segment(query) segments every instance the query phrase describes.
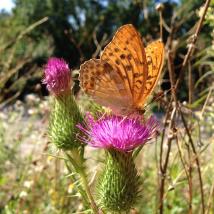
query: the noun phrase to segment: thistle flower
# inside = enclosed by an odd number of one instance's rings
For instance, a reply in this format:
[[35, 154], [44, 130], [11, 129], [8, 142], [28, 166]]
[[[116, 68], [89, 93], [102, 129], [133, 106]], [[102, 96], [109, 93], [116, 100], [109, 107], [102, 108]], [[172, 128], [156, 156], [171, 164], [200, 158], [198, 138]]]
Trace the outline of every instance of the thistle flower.
[[43, 79], [43, 83], [47, 85], [47, 89], [52, 93], [58, 96], [59, 95], [69, 91], [71, 88], [71, 83], [72, 83], [71, 79], [71, 75], [69, 67], [67, 63], [62, 59], [57, 58], [53, 57], [54, 58], [50, 58], [45, 66], [45, 71], [44, 69], [45, 74], [45, 78]]
[[79, 124], [78, 127], [89, 137], [82, 139], [88, 144], [93, 147], [108, 149], [113, 149], [124, 152], [128, 152], [131, 151], [137, 147], [144, 144], [149, 140], [155, 135], [158, 124], [156, 120], [152, 117], [143, 124], [139, 117], [135, 118], [131, 118], [119, 116], [106, 116], [96, 121], [94, 119], [90, 114], [87, 115], [86, 128]]
[[90, 114], [87, 115], [86, 127], [79, 125], [77, 126], [88, 136], [82, 138], [86, 143], [94, 147], [106, 149], [106, 154], [105, 165], [98, 180], [97, 191], [97, 202], [102, 209], [112, 212], [121, 212], [125, 211], [127, 212], [133, 207], [137, 200], [141, 191], [140, 185], [141, 187], [140, 177], [137, 172], [132, 154], [132, 151], [137, 147], [144, 144], [155, 135], [158, 124], [156, 120], [152, 117], [146, 122], [142, 123], [140, 117], [132, 118], [111, 115], [102, 117], [96, 121]]
[[49, 136], [51, 141], [59, 148], [65, 150], [72, 150], [80, 146], [80, 142], [76, 139], [76, 135], [79, 131], [76, 124], [82, 121], [82, 116], [76, 103], [71, 91], [71, 84], [72, 82], [70, 70], [67, 63], [62, 59], [54, 58], [50, 58], [44, 69], [45, 77], [43, 81], [47, 86], [47, 89], [54, 95], [53, 98], [52, 106], [49, 124]]

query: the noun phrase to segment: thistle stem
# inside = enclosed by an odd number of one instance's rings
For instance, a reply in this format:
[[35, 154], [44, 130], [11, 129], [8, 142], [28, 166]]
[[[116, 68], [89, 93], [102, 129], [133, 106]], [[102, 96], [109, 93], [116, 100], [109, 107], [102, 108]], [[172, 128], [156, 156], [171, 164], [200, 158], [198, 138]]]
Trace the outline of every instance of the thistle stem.
[[97, 214], [99, 213], [99, 210], [96, 204], [92, 195], [89, 187], [88, 184], [87, 178], [85, 173], [84, 170], [82, 170], [79, 172], [80, 178], [81, 176], [83, 186], [90, 201], [91, 205], [91, 207], [94, 213]]
[[85, 191], [90, 202], [90, 205], [93, 211], [93, 213], [98, 214], [99, 212], [99, 210], [95, 202], [90, 190], [87, 179], [87, 176], [84, 170], [83, 161], [84, 163], [83, 156], [82, 158], [78, 151], [74, 150], [72, 151], [70, 156], [67, 152], [66, 154], [68, 158], [75, 170], [79, 175], [82, 181], [82, 185]]
[[[85, 192], [83, 188], [82, 187], [82, 186], [77, 185], [78, 192], [81, 194], [83, 202], [86, 207], [89, 207], [90, 205], [88, 201], [88, 196], [87, 198], [86, 190]], [[70, 173], [72, 173], [72, 170], [68, 164], [68, 163], [65, 162], [67, 168]], [[75, 177], [73, 174], [71, 177], [73, 184], [75, 181]]]

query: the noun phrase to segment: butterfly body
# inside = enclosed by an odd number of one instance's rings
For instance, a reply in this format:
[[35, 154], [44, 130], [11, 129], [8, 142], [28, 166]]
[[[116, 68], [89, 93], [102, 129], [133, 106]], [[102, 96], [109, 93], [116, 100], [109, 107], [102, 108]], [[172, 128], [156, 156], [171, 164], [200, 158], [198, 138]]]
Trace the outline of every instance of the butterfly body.
[[100, 58], [101, 59], [91, 59], [80, 66], [80, 84], [84, 91], [98, 103], [106, 107], [110, 107], [115, 114], [127, 115], [144, 110], [143, 109], [144, 103], [154, 88], [158, 80], [163, 63], [163, 43], [159, 41], [153, 42], [146, 48], [144, 48], [140, 35], [130, 23], [119, 28], [112, 40], [105, 48]]

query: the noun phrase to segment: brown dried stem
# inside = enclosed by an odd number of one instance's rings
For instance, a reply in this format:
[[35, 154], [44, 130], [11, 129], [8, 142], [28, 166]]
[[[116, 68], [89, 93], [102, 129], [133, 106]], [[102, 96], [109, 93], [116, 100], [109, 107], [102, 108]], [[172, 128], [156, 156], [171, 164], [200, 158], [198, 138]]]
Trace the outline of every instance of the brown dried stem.
[[[159, 198], [159, 213], [162, 214], [164, 209], [164, 200], [165, 184], [166, 174], [169, 160], [169, 156], [171, 149], [171, 143], [173, 139], [173, 137], [171, 136], [168, 137], [167, 142], [167, 149], [164, 163], [162, 165], [163, 147], [163, 143], [165, 131], [164, 132], [161, 143], [161, 149], [160, 158], [161, 156], [160, 163], [160, 173], [161, 179], [160, 183]], [[171, 113], [170, 120], [169, 129], [171, 132], [174, 125], [174, 119], [176, 111], [176, 109], [175, 107]], [[166, 123], [164, 124], [167, 124], [168, 119], [166, 119]]]
[[[177, 80], [174, 88], [173, 80], [173, 76], [171, 72], [175, 70], [172, 69], [172, 66], [169, 66], [169, 72], [171, 73], [170, 82], [171, 80], [171, 85], [173, 88], [173, 92], [172, 90], [173, 96], [173, 98], [175, 102], [179, 112], [187, 134], [189, 139], [190, 144], [193, 152], [196, 157], [196, 161], [197, 169], [199, 177], [200, 189], [201, 195], [202, 213], [205, 213], [204, 193], [203, 190], [203, 184], [201, 172], [200, 163], [195, 146], [193, 141], [187, 124], [183, 114], [181, 110], [181, 108], [177, 101], [176, 94], [176, 92], [181, 81], [183, 76], [184, 70], [184, 69], [189, 62], [193, 53], [195, 44], [196, 42], [203, 23], [208, 7], [210, 3], [210, 0], [207, 0], [204, 7], [204, 10], [198, 24], [194, 35], [193, 36], [191, 43], [190, 42], [189, 47], [182, 64], [178, 80]], [[191, 194], [192, 188], [191, 183], [189, 183], [190, 186], [188, 187], [191, 187], [190, 192], [190, 196], [192, 199], [192, 192]], [[193, 212], [192, 211], [192, 208], [190, 203], [189, 205], [189, 213]], [[190, 165], [189, 170], [189, 174], [191, 177], [191, 172], [192, 170]], [[171, 56], [169, 53], [169, 61], [172, 61]], [[169, 62], [169, 64], [167, 65], [173, 64]], [[191, 204], [191, 199], [190, 202]]]
[[214, 183], [213, 181], [212, 185], [208, 200], [206, 214], [209, 214], [210, 212], [209, 213], [211, 206], [214, 196]]
[[211, 0], [206, 0], [204, 7], [204, 10], [197, 26], [195, 33], [193, 34], [191, 44], [190, 42], [189, 47], [182, 64], [180, 72], [179, 77], [177, 80], [175, 87], [175, 91], [177, 91], [177, 89], [182, 79], [184, 71], [184, 67], [185, 68], [193, 53], [195, 45], [201, 29], [203, 24], [204, 19], [208, 8]]
[[203, 183], [201, 171], [200, 162], [195, 146], [191, 135], [186, 121], [184, 117], [183, 112], [182, 113], [181, 109], [179, 105], [178, 109], [181, 116], [182, 121], [184, 126], [189, 139], [190, 144], [193, 152], [195, 156], [195, 159], [198, 173], [200, 186], [201, 197], [202, 213], [205, 213], [205, 203], [204, 198]]

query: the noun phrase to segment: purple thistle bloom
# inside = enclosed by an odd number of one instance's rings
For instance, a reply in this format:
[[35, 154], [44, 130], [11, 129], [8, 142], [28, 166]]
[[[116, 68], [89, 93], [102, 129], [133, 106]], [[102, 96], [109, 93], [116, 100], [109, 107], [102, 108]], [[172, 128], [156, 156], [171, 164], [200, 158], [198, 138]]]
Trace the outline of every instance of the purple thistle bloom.
[[67, 63], [62, 59], [57, 58], [53, 57], [54, 58], [50, 58], [45, 66], [44, 73], [45, 71], [45, 77], [42, 82], [47, 85], [47, 88], [48, 90], [56, 95], [59, 95], [68, 91], [71, 89], [71, 75], [69, 67]]
[[119, 116], [115, 116], [111, 115], [102, 117], [96, 121], [94, 119], [92, 115], [88, 114], [86, 124], [86, 129], [82, 125], [78, 125], [78, 128], [82, 130], [89, 138], [82, 137], [81, 141], [82, 140], [88, 144], [93, 147], [108, 149], [113, 149], [125, 152], [131, 151], [137, 147], [144, 144], [153, 137], [154, 137], [159, 126], [158, 122], [153, 118], [155, 117], [151, 117], [144, 124], [139, 117], [131, 118]]

